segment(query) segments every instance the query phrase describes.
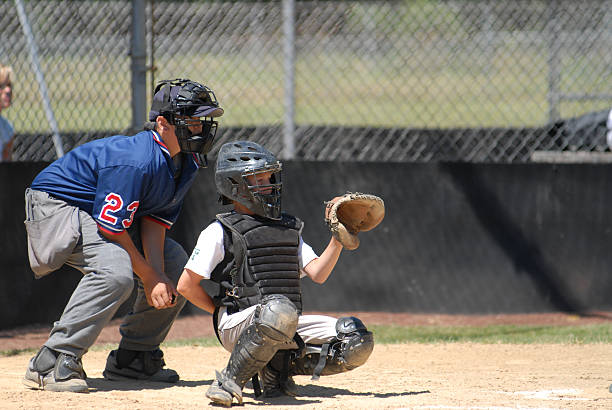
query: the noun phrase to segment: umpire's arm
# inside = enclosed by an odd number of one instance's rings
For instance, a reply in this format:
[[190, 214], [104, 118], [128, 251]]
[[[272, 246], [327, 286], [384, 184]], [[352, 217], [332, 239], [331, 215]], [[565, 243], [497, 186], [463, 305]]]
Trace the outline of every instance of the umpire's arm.
[[[101, 234], [107, 239], [120, 245], [129, 255], [132, 265], [132, 270], [142, 281], [147, 301], [150, 305], [158, 309], [162, 309], [172, 306], [172, 296], [177, 294], [174, 286], [163, 272], [150, 263], [138, 250], [129, 235], [125, 230], [118, 234], [112, 234], [100, 229]], [[165, 228], [157, 223], [143, 217], [141, 227], [141, 238], [145, 255], [149, 254], [153, 259], [157, 265], [163, 267], [163, 259], [155, 259], [158, 258], [163, 258], [163, 245], [165, 237]], [[159, 253], [157, 256], [153, 256], [156, 252], [156, 246]], [[159, 228], [151, 226], [156, 224]]]

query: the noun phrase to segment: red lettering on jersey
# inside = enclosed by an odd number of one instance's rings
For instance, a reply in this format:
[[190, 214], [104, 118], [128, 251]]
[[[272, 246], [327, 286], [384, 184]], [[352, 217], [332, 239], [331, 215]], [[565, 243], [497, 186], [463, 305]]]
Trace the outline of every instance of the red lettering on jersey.
[[124, 219], [122, 222], [123, 227], [126, 228], [126, 229], [130, 227], [133, 222], [134, 215], [137, 210], [139, 205], [139, 201], [135, 201], [128, 205], [126, 209], [129, 211], [131, 211], [129, 219]]
[[123, 201], [120, 195], [110, 192], [105, 198], [106, 203], [103, 207], [98, 218], [113, 225], [117, 223], [118, 218], [110, 214], [116, 212], [121, 209], [123, 205]]

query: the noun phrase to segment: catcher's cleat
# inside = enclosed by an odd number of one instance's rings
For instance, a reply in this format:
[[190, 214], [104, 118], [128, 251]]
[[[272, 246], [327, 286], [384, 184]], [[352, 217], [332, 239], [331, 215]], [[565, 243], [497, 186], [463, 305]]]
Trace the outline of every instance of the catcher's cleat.
[[228, 392], [222, 389], [219, 384], [218, 380], [214, 380], [206, 393], [206, 397], [210, 399], [213, 403], [225, 406], [226, 407], [231, 407], [232, 401], [232, 395]]
[[206, 397], [210, 399], [213, 403], [229, 407], [232, 405], [233, 398], [236, 398], [239, 405], [243, 404], [242, 390], [236, 382], [226, 376], [226, 372], [225, 370], [221, 372], [216, 371], [216, 379], [214, 380], [206, 394]]
[[107, 380], [117, 381], [132, 380], [145, 380], [159, 382], [174, 383], [179, 380], [179, 376], [176, 371], [164, 368], [163, 352], [159, 349], [152, 351], [136, 351], [124, 349], [118, 349], [110, 352], [108, 356], [106, 366], [103, 375]]
[[276, 370], [268, 363], [259, 373], [259, 378], [263, 386], [263, 396], [267, 398], [276, 397], [285, 395], [293, 397], [297, 396], [297, 386], [290, 375], [286, 380], [282, 380], [280, 372]]
[[81, 360], [71, 355], [57, 352], [45, 346], [30, 361], [23, 380], [23, 384], [28, 388], [58, 392], [65, 392], [88, 393], [89, 391], [86, 379], [86, 374], [83, 369]]

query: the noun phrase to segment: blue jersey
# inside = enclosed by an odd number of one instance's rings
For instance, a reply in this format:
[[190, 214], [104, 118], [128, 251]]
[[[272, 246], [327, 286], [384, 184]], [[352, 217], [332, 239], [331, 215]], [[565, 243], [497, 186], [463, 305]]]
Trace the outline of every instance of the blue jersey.
[[173, 159], [163, 141], [155, 131], [144, 131], [130, 137], [119, 135], [93, 141], [75, 148], [43, 170], [33, 181], [31, 188], [45, 192], [85, 211], [93, 217], [101, 228], [107, 232], [117, 234], [130, 226], [135, 218], [147, 216], [169, 228], [176, 221], [185, 196], [196, 176], [198, 167], [193, 156], [183, 155], [182, 174], [176, 183], [174, 177], [176, 170]]

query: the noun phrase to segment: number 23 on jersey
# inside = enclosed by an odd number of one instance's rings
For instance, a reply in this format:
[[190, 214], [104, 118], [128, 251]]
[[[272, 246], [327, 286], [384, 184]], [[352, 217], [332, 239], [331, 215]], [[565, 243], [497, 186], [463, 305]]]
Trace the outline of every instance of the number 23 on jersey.
[[[105, 204], [100, 212], [99, 219], [114, 225], [117, 223], [118, 219], [114, 214], [122, 210], [124, 202], [121, 196], [118, 194], [111, 192], [105, 198]], [[126, 207], [126, 210], [130, 212], [128, 219], [124, 219], [120, 222], [125, 229], [129, 228], [133, 222], [134, 215], [137, 210], [139, 205], [139, 201], [134, 201]]]

